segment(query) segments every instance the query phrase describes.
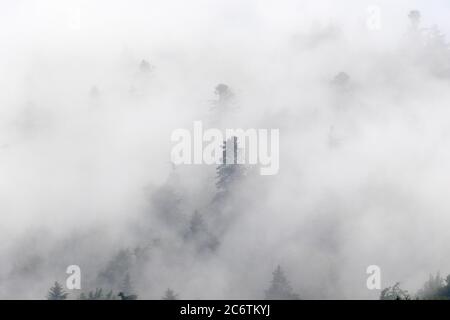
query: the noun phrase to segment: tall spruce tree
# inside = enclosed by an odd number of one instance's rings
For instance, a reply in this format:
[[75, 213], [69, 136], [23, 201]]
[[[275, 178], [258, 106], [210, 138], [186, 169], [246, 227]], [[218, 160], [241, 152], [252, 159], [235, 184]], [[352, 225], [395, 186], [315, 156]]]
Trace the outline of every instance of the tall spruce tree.
[[54, 284], [54, 286], [50, 288], [48, 293], [47, 295], [47, 299], [50, 300], [66, 300], [68, 295], [68, 293], [66, 293], [61, 285], [56, 281]]
[[217, 166], [216, 171], [216, 188], [218, 189], [218, 193], [222, 195], [228, 194], [232, 190], [233, 186], [244, 174], [244, 170], [242, 165], [238, 164], [238, 159], [239, 155], [238, 148], [238, 142], [237, 137], [232, 137], [223, 143], [222, 159], [222, 163]]
[[269, 288], [265, 293], [265, 298], [268, 300], [296, 300], [300, 299], [299, 295], [293, 292], [293, 290], [280, 266], [278, 266], [273, 273], [273, 278], [271, 282], [271, 286]]

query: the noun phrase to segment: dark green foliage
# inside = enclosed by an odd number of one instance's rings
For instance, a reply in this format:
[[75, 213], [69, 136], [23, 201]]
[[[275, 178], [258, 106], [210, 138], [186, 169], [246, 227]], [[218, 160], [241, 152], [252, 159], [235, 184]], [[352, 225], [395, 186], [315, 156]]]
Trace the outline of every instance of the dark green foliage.
[[68, 293], [66, 293], [61, 285], [57, 282], [55, 282], [53, 287], [51, 287], [47, 295], [47, 299], [50, 300], [66, 300], [68, 295]]
[[293, 292], [293, 290], [285, 276], [280, 266], [279, 265], [273, 273], [273, 277], [270, 288], [265, 292], [265, 299], [270, 300], [296, 300], [300, 299], [299, 295]]

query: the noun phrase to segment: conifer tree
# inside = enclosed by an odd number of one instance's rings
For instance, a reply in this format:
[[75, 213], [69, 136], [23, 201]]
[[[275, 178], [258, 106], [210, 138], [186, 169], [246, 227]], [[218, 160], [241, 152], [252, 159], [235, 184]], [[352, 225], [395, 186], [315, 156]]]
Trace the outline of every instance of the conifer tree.
[[296, 300], [300, 297], [295, 293], [293, 291], [280, 266], [279, 265], [273, 273], [273, 277], [270, 288], [265, 292], [265, 298], [268, 300]]
[[238, 144], [237, 137], [233, 137], [223, 143], [222, 163], [216, 168], [216, 186], [219, 192], [219, 194], [223, 195], [227, 194], [231, 191], [234, 184], [237, 181], [242, 177], [244, 173], [243, 166], [238, 163]]
[[56, 281], [53, 287], [51, 287], [47, 295], [47, 299], [50, 300], [66, 300], [68, 295], [68, 293], [66, 293], [61, 285]]

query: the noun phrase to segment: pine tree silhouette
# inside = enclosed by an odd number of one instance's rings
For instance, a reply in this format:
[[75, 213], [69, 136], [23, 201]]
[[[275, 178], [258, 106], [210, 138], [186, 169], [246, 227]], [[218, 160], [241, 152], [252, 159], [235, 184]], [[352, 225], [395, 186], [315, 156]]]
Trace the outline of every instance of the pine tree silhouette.
[[273, 273], [273, 277], [270, 288], [265, 292], [265, 298], [268, 300], [296, 300], [300, 297], [295, 293], [293, 291], [280, 266], [279, 265]]
[[53, 287], [51, 287], [47, 295], [47, 299], [50, 300], [66, 300], [68, 293], [66, 293], [61, 285], [56, 281]]
[[229, 193], [232, 189], [234, 183], [240, 179], [244, 174], [243, 166], [238, 163], [238, 144], [237, 137], [233, 137], [223, 142], [222, 153], [222, 162], [216, 169], [216, 186], [219, 192], [225, 194]]

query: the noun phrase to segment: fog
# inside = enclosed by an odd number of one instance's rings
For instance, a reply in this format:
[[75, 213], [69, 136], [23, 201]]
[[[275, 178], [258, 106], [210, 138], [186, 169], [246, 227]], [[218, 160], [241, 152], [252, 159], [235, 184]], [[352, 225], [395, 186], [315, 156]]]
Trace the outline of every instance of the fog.
[[[160, 299], [168, 287], [185, 299], [263, 299], [275, 268], [280, 264], [294, 291], [303, 299], [378, 299], [380, 291], [366, 288], [367, 266], [380, 266], [382, 288], [398, 282], [412, 293], [419, 289], [430, 273], [450, 274], [449, 240], [450, 140], [450, 53], [444, 36], [450, 29], [446, 1], [342, 1], [207, 1], [32, 1], [0, 2], [0, 298], [44, 299], [55, 280], [65, 285], [67, 265], [80, 265], [82, 290], [68, 290], [70, 299], [96, 288], [118, 291], [126, 274], [130, 276], [133, 289], [140, 299]], [[251, 166], [223, 192], [217, 182], [216, 165], [172, 165], [171, 160], [171, 133], [178, 128], [192, 130], [194, 121], [202, 121], [205, 128], [280, 129], [280, 167], [277, 175], [263, 176]], [[226, 84], [232, 94], [231, 108], [221, 110], [220, 95], [215, 90], [218, 84]], [[380, 10], [379, 28], [371, 28], [369, 8], [374, 5]], [[407, 14], [413, 9], [421, 12], [420, 24], [416, 28]], [[203, 220], [200, 234], [192, 229], [194, 213]]]

